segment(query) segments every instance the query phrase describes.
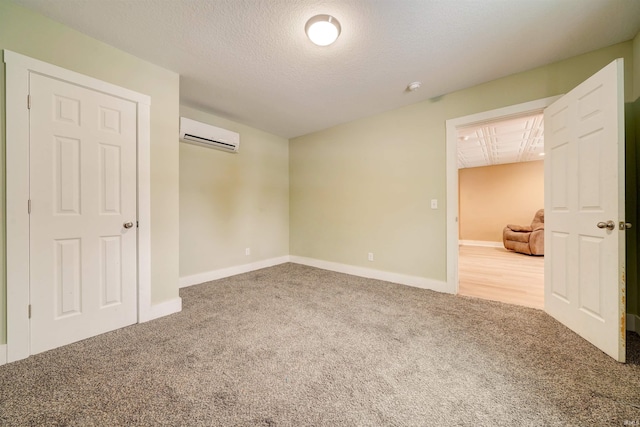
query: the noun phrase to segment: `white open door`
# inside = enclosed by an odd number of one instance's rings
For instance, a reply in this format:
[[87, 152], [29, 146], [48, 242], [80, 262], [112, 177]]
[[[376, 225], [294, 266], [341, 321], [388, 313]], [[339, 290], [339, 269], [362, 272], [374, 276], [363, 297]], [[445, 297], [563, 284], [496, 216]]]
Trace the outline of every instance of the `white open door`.
[[618, 361], [625, 362], [625, 208], [623, 59], [617, 59], [554, 103], [545, 110], [545, 293], [545, 310], [552, 316]]

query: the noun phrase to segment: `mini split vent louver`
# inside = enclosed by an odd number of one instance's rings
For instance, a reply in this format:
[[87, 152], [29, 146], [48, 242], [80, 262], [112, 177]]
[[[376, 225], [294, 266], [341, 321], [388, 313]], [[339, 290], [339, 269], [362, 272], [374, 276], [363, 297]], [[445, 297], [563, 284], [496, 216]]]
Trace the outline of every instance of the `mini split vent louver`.
[[180, 140], [186, 143], [223, 150], [229, 152], [238, 152], [239, 146], [239, 134], [234, 132], [203, 123], [183, 117], [180, 117]]

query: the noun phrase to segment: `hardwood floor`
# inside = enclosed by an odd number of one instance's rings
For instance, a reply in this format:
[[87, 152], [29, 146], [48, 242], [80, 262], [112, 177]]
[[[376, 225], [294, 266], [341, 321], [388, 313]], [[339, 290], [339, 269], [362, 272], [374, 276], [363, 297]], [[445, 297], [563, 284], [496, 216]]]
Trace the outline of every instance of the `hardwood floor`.
[[541, 309], [544, 307], [544, 257], [530, 256], [517, 253], [502, 248], [461, 245], [459, 249], [459, 294]]

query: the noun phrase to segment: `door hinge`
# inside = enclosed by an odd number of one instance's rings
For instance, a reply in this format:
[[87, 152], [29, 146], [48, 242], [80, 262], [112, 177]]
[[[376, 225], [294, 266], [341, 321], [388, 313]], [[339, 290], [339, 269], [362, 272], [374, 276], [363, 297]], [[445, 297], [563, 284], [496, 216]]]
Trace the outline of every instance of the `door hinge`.
[[28, 318], [31, 319], [32, 307], [29, 303], [28, 308]]
[[28, 214], [32, 213], [31, 212], [31, 201], [29, 198], [28, 203]]
[[139, 221], [136, 221], [136, 228], [139, 228]]
[[30, 95], [31, 94], [27, 95], [27, 105], [28, 109], [31, 109], [31, 99]]

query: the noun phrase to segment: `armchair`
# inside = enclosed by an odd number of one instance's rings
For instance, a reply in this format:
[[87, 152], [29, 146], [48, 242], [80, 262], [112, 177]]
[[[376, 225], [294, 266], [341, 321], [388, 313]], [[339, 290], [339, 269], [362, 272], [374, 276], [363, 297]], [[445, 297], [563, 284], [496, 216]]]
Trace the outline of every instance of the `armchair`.
[[503, 231], [503, 236], [504, 248], [529, 255], [544, 255], [544, 209], [540, 209], [536, 213], [530, 226], [523, 226], [508, 224]]

